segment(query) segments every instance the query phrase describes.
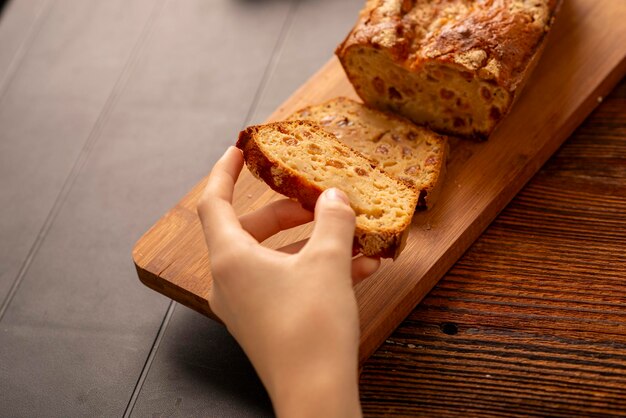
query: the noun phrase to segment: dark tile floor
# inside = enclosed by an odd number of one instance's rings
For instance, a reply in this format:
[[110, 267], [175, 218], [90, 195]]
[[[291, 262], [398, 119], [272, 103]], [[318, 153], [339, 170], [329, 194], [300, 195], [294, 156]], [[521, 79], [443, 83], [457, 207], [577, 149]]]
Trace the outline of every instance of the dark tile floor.
[[242, 352], [223, 328], [140, 285], [129, 254], [139, 236], [205, 174], [244, 125], [262, 120], [326, 61], [355, 20], [363, 0], [107, 0], [13, 0], [5, 6], [0, 25], [0, 416], [271, 416], [271, 408], [264, 391]]

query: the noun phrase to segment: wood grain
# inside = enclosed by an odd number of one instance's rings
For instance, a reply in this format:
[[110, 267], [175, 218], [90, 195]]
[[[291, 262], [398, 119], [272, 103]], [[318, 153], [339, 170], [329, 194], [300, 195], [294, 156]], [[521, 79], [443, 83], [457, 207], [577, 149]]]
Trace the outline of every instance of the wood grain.
[[362, 403], [366, 416], [559, 417], [593, 417], [626, 416], [626, 228], [626, 79], [620, 86], [567, 142], [500, 215], [365, 365], [361, 378]]
[[[447, 178], [438, 204], [433, 210], [415, 215], [406, 250], [395, 263], [386, 262], [379, 273], [356, 288], [361, 318], [361, 361], [366, 360], [408, 314], [522, 187], [584, 119], [598, 103], [596, 98], [609, 92], [626, 70], [626, 27], [621, 23], [626, 16], [626, 4], [621, 2], [582, 0], [573, 0], [565, 3], [543, 57], [513, 111], [487, 143], [461, 142], [454, 143]], [[203, 180], [137, 243], [133, 255], [139, 276], [144, 284], [206, 315], [212, 316], [207, 300], [210, 284], [210, 267], [195, 210], [195, 204], [204, 184]], [[280, 119], [300, 107], [339, 95], [355, 96], [338, 63], [333, 59], [271, 116], [271, 120]], [[274, 199], [276, 195], [246, 172], [239, 181], [235, 197], [235, 208], [241, 212], [256, 208]], [[306, 228], [287, 232], [267, 242], [273, 246], [301, 238], [308, 232]]]

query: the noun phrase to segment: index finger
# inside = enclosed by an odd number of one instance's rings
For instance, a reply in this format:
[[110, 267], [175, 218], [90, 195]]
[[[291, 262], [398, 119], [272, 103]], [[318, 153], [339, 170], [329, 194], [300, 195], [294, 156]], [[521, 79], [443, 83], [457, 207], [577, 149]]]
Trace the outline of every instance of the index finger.
[[232, 206], [232, 202], [234, 187], [244, 163], [242, 152], [237, 148], [231, 146], [217, 162], [210, 173], [208, 181], [202, 196], [197, 205], [197, 209], [209, 250], [214, 250], [219, 245], [229, 246], [242, 240], [251, 240], [251, 236], [243, 230]]

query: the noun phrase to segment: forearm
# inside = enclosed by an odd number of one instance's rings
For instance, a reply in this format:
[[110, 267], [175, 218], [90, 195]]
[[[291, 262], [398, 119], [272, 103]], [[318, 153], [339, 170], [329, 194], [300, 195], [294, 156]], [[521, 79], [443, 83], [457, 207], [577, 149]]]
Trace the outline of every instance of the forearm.
[[336, 189], [329, 189], [320, 196], [315, 208], [315, 224], [310, 239], [301, 244], [297, 253], [270, 250], [259, 243], [279, 232], [312, 220], [311, 214], [292, 200], [278, 201], [238, 218], [232, 206], [234, 184], [243, 166], [243, 156], [239, 150], [230, 148], [213, 169], [198, 208], [210, 255], [213, 280], [209, 300], [213, 312], [221, 318], [249, 357], [270, 395], [277, 415], [281, 417], [361, 417], [358, 388], [359, 316], [353, 285], [376, 271], [380, 261], [361, 257], [354, 258], [352, 253], [355, 225], [355, 215], [344, 193]]

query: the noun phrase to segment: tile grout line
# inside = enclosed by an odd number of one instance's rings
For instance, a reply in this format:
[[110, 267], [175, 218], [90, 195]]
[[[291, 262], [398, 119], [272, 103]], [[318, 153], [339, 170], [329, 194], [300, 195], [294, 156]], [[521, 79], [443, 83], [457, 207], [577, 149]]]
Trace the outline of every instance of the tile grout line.
[[[291, 27], [296, 10], [300, 0], [293, 0], [278, 37], [272, 52], [272, 56], [263, 73], [262, 77], [243, 124], [244, 127], [248, 124], [256, 109], [271, 75], [276, 66], [286, 39]], [[161, 324], [149, 353], [123, 415], [124, 418], [129, 418], [132, 414], [150, 369], [153, 363], [172, 316], [177, 303], [172, 299]]]
[[[53, 0], [47, 0], [41, 7], [36, 16], [34, 21], [28, 30], [28, 34], [20, 44], [11, 61], [8, 67], [5, 75], [0, 81], [0, 102], [2, 102], [11, 82], [17, 73], [24, 60], [25, 55], [42, 28], [44, 22], [52, 9]], [[8, 9], [3, 12], [8, 14]]]
[[126, 84], [138, 58], [140, 48], [144, 44], [159, 13], [166, 0], [162, 0], [155, 4], [143, 28], [135, 45], [131, 51], [127, 61], [112, 89], [90, 133], [85, 141], [75, 162], [65, 180], [58, 195], [28, 253], [22, 264], [18, 273], [7, 295], [0, 306], [0, 322], [1, 322], [18, 289], [54, 222], [61, 210], [78, 176], [85, 164], [95, 144], [100, 137], [103, 128]]
[[288, 34], [290, 32], [293, 21], [300, 2], [300, 0], [293, 0], [290, 9], [280, 32], [272, 54], [272, 56], [262, 76], [261, 81], [252, 101], [251, 105], [243, 123], [242, 129], [247, 126], [255, 115], [259, 104], [272, 74], [277, 66], [280, 57]]
[[170, 300], [166, 313], [162, 321], [145, 362], [128, 403], [125, 409], [123, 416], [125, 418], [130, 417], [133, 411], [144, 383], [154, 360], [159, 347], [177, 304], [174, 300]]

